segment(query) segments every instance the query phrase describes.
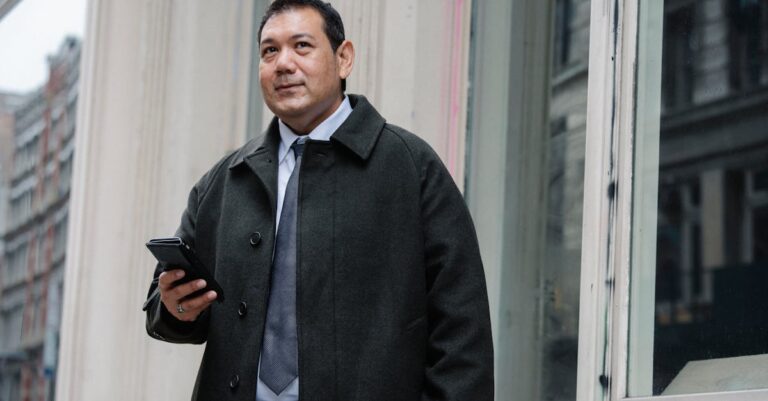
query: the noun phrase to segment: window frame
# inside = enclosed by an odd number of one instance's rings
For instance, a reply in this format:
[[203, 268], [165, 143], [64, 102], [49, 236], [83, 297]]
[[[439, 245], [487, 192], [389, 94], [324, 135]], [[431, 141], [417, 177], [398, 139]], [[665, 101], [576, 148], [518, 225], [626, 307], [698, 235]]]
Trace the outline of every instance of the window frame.
[[582, 238], [581, 284], [577, 401], [631, 400], [636, 401], [712, 401], [748, 401], [768, 399], [768, 389], [666, 396], [628, 397], [630, 361], [630, 346], [646, 349], [649, 342], [630, 344], [630, 314], [643, 312], [630, 303], [630, 295], [636, 283], [631, 268], [633, 261], [639, 255], [633, 255], [633, 225], [643, 221], [633, 221], [633, 207], [640, 207], [653, 195], [634, 194], [633, 187], [636, 180], [651, 179], [634, 165], [635, 154], [659, 144], [635, 142], [637, 131], [646, 132], [655, 129], [650, 121], [637, 119], [653, 103], [646, 101], [656, 94], [636, 82], [640, 79], [657, 79], [660, 87], [660, 76], [643, 76], [643, 41], [652, 40], [640, 30], [655, 21], [649, 21], [646, 8], [650, 0], [591, 0], [590, 46], [587, 127]]

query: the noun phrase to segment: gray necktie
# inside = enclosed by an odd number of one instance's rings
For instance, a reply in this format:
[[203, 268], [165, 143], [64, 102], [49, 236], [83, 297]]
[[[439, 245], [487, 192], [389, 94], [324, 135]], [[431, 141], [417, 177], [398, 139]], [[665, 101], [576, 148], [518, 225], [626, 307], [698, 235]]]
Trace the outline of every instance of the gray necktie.
[[272, 279], [262, 349], [261, 364], [259, 378], [278, 396], [298, 376], [298, 357], [296, 311], [296, 286], [297, 244], [296, 240], [299, 172], [305, 138], [299, 138], [291, 147], [296, 158], [296, 164], [287, 184], [283, 204], [276, 240], [272, 270]]

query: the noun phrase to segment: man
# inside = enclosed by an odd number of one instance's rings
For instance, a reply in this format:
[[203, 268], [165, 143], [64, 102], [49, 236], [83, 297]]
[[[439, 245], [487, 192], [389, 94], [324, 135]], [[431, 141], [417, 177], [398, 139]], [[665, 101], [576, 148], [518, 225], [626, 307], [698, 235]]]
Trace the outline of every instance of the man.
[[463, 199], [441, 161], [425, 142], [403, 129], [387, 124], [363, 96], [344, 95], [344, 81], [353, 69], [354, 47], [345, 37], [340, 16], [329, 4], [316, 0], [278, 0], [270, 5], [260, 27], [260, 82], [266, 104], [277, 115], [262, 138], [251, 141], [215, 165], [193, 188], [177, 234], [191, 245], [225, 291], [227, 300], [219, 305], [213, 290], [190, 299], [189, 295], [206, 285], [202, 280], [176, 285], [182, 271], [157, 269], [146, 305], [148, 333], [155, 338], [176, 343], [207, 343], [193, 395], [195, 400], [358, 400], [362, 401], [457, 400], [493, 400], [493, 355], [485, 282], [474, 229]]

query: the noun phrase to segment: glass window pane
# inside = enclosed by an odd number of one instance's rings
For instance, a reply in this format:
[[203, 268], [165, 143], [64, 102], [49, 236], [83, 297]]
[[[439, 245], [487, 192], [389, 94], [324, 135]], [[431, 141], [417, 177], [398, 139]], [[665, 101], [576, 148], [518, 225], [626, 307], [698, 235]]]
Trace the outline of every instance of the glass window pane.
[[768, 97], [768, 0], [667, 0], [641, 1], [637, 111], [630, 318], [629, 396], [640, 396], [742, 390], [768, 387], [768, 375], [754, 373], [768, 362], [768, 302], [764, 289], [768, 276]]
[[[541, 391], [539, 400], [572, 401], [576, 399], [576, 375], [578, 343], [578, 326], [580, 282], [581, 242], [586, 125], [586, 90], [587, 86], [590, 0], [556, 0], [551, 3], [554, 16], [551, 31], [551, 68], [549, 80], [549, 127], [541, 155], [546, 161], [545, 168], [538, 178], [546, 183], [542, 194], [546, 203], [540, 220], [545, 226], [545, 234], [540, 245], [544, 251], [541, 265], [529, 267], [539, 270], [541, 283], [538, 289], [542, 311], [540, 326], [541, 360]], [[537, 157], [527, 153], [526, 157]]]
[[497, 375], [497, 399], [507, 401], [575, 401], [578, 358], [578, 328], [586, 124], [590, 0], [486, 0], [475, 2], [473, 47], [475, 68], [471, 84], [473, 109], [467, 187], [468, 202], [477, 222], [486, 265], [500, 268], [496, 339]]

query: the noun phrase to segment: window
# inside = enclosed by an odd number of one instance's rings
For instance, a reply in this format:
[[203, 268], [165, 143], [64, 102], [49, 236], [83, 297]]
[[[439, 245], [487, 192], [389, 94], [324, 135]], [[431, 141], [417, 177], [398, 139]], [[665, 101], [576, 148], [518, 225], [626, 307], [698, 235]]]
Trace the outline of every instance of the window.
[[[690, 104], [693, 99], [695, 54], [695, 19], [696, 3], [689, 1], [678, 7], [672, 9], [665, 14], [663, 48], [663, 105], [665, 110], [672, 110], [681, 108]], [[679, 1], [671, 3], [682, 3]]]
[[553, 60], [556, 71], [564, 68], [569, 64], [571, 47], [571, 29], [570, 25], [572, 21], [572, 0], [557, 0], [555, 4], [555, 11], [554, 34], [555, 35]]
[[744, 246], [748, 261], [759, 264], [764, 264], [768, 263], [768, 169], [764, 168], [748, 172], [748, 179], [747, 190], [748, 194], [747, 205], [746, 232], [748, 241]]
[[[633, 170], [637, 173], [631, 234], [634, 238], [630, 305], [629, 334], [629, 344], [643, 343], [652, 350], [630, 347], [628, 376], [630, 396], [678, 395], [768, 388], [768, 378], [745, 374], [768, 361], [768, 297], [764, 297], [764, 284], [768, 279], [768, 261], [765, 257], [767, 213], [765, 187], [768, 147], [768, 97], [763, 96], [739, 103], [718, 100], [696, 101], [694, 94], [706, 90], [706, 86], [734, 86], [742, 90], [758, 90], [763, 61], [760, 40], [764, 32], [761, 23], [765, 1], [692, 2], [677, 0], [665, 0], [663, 6], [648, 6], [664, 24], [661, 42], [647, 41], [647, 48], [639, 53], [639, 78], [646, 104], [638, 98], [637, 120], [642, 122], [635, 138], [637, 151]], [[645, 79], [655, 67], [661, 72], [660, 88], [654, 79]], [[644, 112], [654, 103], [663, 105], [663, 112], [656, 114]], [[730, 70], [718, 66], [723, 55], [731, 56]], [[718, 27], [729, 27], [730, 36], [718, 34]], [[654, 54], [661, 55], [661, 65], [654, 65]], [[641, 35], [651, 25], [640, 25]]]
[[732, 0], [727, 2], [728, 7], [729, 47], [730, 66], [729, 75], [731, 85], [734, 90], [748, 91], [765, 82], [763, 78], [768, 62], [768, 27], [768, 2], [761, 0]]
[[[763, 84], [732, 91], [731, 34], [733, 6], [751, 3], [738, 0], [701, 0], [627, 1], [593, 0], [593, 14], [602, 17], [592, 22], [590, 74], [600, 78], [590, 80], [584, 198], [581, 301], [579, 355], [579, 400], [628, 400], [725, 401], [763, 400], [768, 396], [768, 376], [760, 374], [768, 360], [768, 300], [762, 291], [768, 276], [768, 263], [764, 259], [767, 197], [768, 145], [768, 91]], [[765, 61], [765, 52], [741, 53], [745, 65]], [[751, 28], [746, 23], [741, 34], [744, 38], [764, 35], [765, 24]], [[765, 0], [757, 0], [761, 8], [752, 10], [762, 16]]]

